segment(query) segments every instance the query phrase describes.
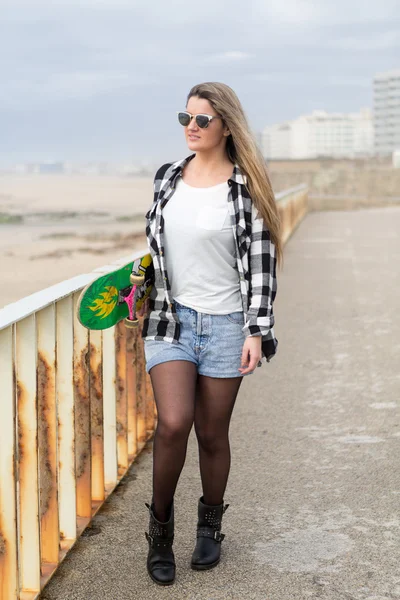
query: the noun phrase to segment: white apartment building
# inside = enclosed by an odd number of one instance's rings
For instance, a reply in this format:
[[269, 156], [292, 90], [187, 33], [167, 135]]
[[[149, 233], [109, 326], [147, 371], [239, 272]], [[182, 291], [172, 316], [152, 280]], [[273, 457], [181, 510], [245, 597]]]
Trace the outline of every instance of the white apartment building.
[[382, 73], [376, 75], [373, 80], [374, 122], [374, 147], [376, 155], [390, 155], [396, 150], [400, 149], [400, 70], [394, 70]]
[[372, 113], [369, 108], [363, 108], [357, 113], [328, 113], [322, 110], [315, 110], [309, 115], [302, 115], [291, 121], [266, 127], [262, 134], [262, 149], [265, 159], [304, 159], [325, 157], [352, 158], [373, 155], [373, 128]]

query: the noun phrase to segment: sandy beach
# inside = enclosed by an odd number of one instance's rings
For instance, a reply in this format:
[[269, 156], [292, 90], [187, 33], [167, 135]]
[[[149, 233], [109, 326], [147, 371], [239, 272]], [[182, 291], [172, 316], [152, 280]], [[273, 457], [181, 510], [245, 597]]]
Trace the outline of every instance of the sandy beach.
[[147, 247], [144, 216], [151, 204], [153, 197], [151, 178], [118, 177], [112, 176], [86, 176], [42, 175], [16, 176], [0, 176], [0, 272], [2, 283], [0, 294], [0, 307], [59, 282], [92, 270], [137, 250]]

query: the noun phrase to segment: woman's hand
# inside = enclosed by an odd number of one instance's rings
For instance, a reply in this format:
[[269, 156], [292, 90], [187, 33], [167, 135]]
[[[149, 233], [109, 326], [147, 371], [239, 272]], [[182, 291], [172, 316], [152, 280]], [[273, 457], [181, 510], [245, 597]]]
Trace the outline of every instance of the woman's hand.
[[252, 371], [256, 368], [258, 363], [262, 357], [261, 342], [262, 344], [262, 335], [258, 336], [250, 336], [246, 337], [243, 347], [241, 361], [241, 366], [238, 370], [244, 375]]
[[141, 317], [145, 315], [146, 316], [148, 316], [149, 308], [149, 297], [146, 298], [146, 299], [139, 310], [137, 311], [136, 312], [137, 315]]

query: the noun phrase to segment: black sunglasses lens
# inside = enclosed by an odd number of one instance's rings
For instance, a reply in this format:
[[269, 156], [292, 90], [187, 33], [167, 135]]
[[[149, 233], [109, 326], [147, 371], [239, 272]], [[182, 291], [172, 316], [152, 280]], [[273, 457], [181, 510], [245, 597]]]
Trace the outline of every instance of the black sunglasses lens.
[[178, 119], [180, 124], [184, 126], [185, 126], [189, 125], [191, 119], [190, 118], [189, 114], [188, 114], [184, 112], [179, 112], [178, 115]]
[[207, 116], [205, 115], [197, 115], [196, 117], [196, 121], [197, 125], [201, 128], [205, 128], [208, 126], [209, 122], [209, 120]]

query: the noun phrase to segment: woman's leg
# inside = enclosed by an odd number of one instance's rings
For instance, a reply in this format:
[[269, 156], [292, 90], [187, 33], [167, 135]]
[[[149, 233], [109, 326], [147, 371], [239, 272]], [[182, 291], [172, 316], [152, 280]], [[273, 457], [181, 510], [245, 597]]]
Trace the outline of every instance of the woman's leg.
[[199, 458], [204, 500], [204, 504], [215, 505], [222, 503], [230, 468], [229, 425], [236, 398], [243, 377], [223, 378], [216, 378], [199, 375], [197, 385], [194, 424], [199, 446]]
[[153, 366], [149, 372], [151, 379], [158, 415], [158, 420], [153, 443], [153, 494], [156, 518], [162, 521], [167, 521], [178, 480], [185, 461], [188, 438], [193, 424], [197, 373], [197, 368], [194, 363], [184, 360], [173, 360]]

